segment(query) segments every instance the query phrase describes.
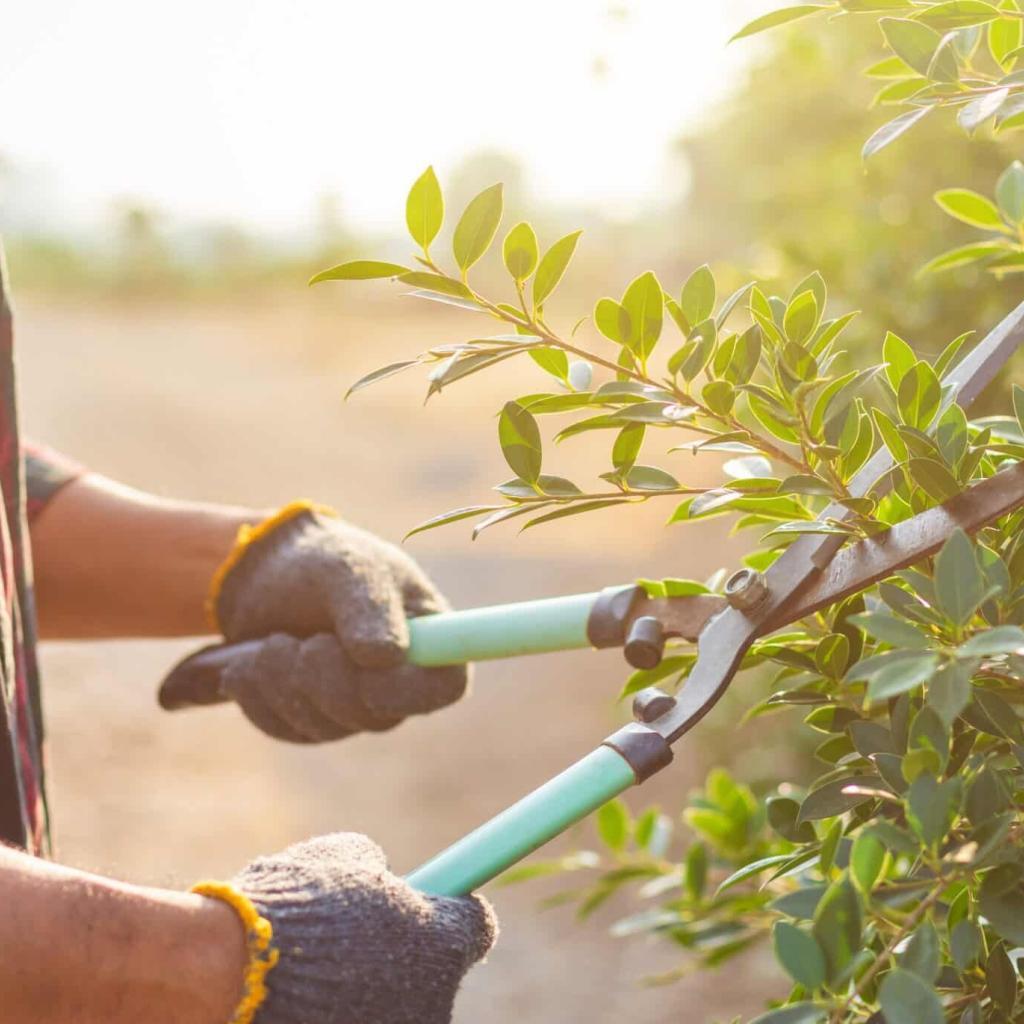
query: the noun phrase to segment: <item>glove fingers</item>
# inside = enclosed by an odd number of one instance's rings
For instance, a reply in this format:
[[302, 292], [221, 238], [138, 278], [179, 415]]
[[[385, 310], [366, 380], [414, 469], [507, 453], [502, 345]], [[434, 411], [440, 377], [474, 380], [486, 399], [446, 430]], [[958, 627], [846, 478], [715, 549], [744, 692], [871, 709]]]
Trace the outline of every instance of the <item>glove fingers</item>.
[[409, 637], [401, 591], [396, 585], [388, 565], [382, 562], [361, 561], [347, 566], [326, 584], [335, 632], [348, 656], [362, 668], [388, 668], [401, 664], [405, 659]]
[[346, 723], [340, 723], [323, 714], [307, 697], [302, 682], [303, 642], [284, 634], [274, 634], [263, 641], [253, 653], [242, 656], [223, 673], [222, 684], [225, 692], [235, 700], [254, 724], [271, 735], [294, 742], [320, 742], [343, 738], [355, 730]]
[[403, 601], [406, 614], [409, 618], [450, 610], [450, 604], [416, 563], [412, 563], [404, 578], [402, 586]]
[[385, 718], [427, 713], [454, 702], [463, 697], [468, 685], [468, 667], [461, 665], [427, 668], [407, 663], [385, 672], [369, 670], [360, 671], [358, 677], [358, 689], [363, 704], [372, 715]]
[[459, 898], [429, 897], [433, 912], [433, 924], [452, 946], [460, 948], [465, 957], [463, 970], [485, 957], [496, 941], [498, 934], [497, 918], [490, 903], [478, 895]]
[[321, 716], [352, 732], [363, 730], [382, 731], [393, 727], [401, 722], [401, 716], [380, 715], [365, 706], [358, 689], [358, 670], [348, 658], [335, 636], [331, 634], [319, 634], [302, 642], [296, 676], [306, 698]]

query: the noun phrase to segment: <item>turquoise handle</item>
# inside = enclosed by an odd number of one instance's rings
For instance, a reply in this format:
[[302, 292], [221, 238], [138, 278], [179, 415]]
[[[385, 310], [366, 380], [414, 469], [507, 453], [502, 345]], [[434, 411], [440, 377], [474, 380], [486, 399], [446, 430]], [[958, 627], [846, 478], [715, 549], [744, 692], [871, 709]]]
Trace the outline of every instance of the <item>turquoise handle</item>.
[[637, 782], [634, 771], [622, 756], [609, 746], [601, 746], [549, 781], [408, 875], [406, 880], [415, 888], [430, 895], [459, 896], [469, 894]]
[[599, 593], [588, 593], [429, 615], [410, 620], [410, 662], [422, 666], [438, 666], [589, 647], [586, 623]]

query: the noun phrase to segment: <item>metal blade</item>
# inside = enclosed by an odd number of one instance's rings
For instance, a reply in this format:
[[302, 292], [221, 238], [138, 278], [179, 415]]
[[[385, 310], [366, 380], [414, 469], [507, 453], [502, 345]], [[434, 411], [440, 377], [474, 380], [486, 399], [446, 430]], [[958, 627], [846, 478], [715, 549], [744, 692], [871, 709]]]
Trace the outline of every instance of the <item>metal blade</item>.
[[[682, 736], [708, 713], [726, 689], [747, 649], [769, 622], [787, 621], [786, 606], [817, 572], [830, 562], [847, 538], [842, 535], [805, 535], [798, 538], [777, 560], [764, 576], [770, 590], [765, 600], [754, 611], [746, 612], [729, 607], [712, 619], [698, 637], [698, 659], [673, 709], [648, 725], [671, 743]], [[965, 408], [994, 377], [1024, 340], [1024, 302], [981, 341], [943, 383], [952, 384], [954, 399]], [[855, 476], [848, 488], [852, 496], [862, 496], [894, 463], [887, 449], [882, 447]], [[834, 503], [824, 510], [819, 519], [846, 519], [850, 514], [846, 508]]]

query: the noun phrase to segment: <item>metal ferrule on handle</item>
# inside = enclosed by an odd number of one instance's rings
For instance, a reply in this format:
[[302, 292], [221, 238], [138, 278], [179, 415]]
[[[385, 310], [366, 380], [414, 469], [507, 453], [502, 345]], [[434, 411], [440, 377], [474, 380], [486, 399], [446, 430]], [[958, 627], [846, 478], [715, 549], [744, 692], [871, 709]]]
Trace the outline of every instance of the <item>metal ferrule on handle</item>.
[[620, 753], [608, 746], [601, 746], [543, 785], [408, 875], [407, 880], [412, 886], [427, 894], [442, 896], [461, 896], [472, 892], [634, 784], [637, 778], [633, 768]]

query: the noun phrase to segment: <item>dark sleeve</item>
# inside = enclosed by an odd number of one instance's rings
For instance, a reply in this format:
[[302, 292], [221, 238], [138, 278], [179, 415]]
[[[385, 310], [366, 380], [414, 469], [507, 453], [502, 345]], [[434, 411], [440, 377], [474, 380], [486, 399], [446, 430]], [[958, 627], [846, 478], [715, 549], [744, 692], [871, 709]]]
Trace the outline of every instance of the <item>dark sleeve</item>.
[[44, 445], [28, 440], [23, 447], [26, 474], [27, 514], [31, 522], [59, 490], [85, 472], [85, 467], [66, 456]]

